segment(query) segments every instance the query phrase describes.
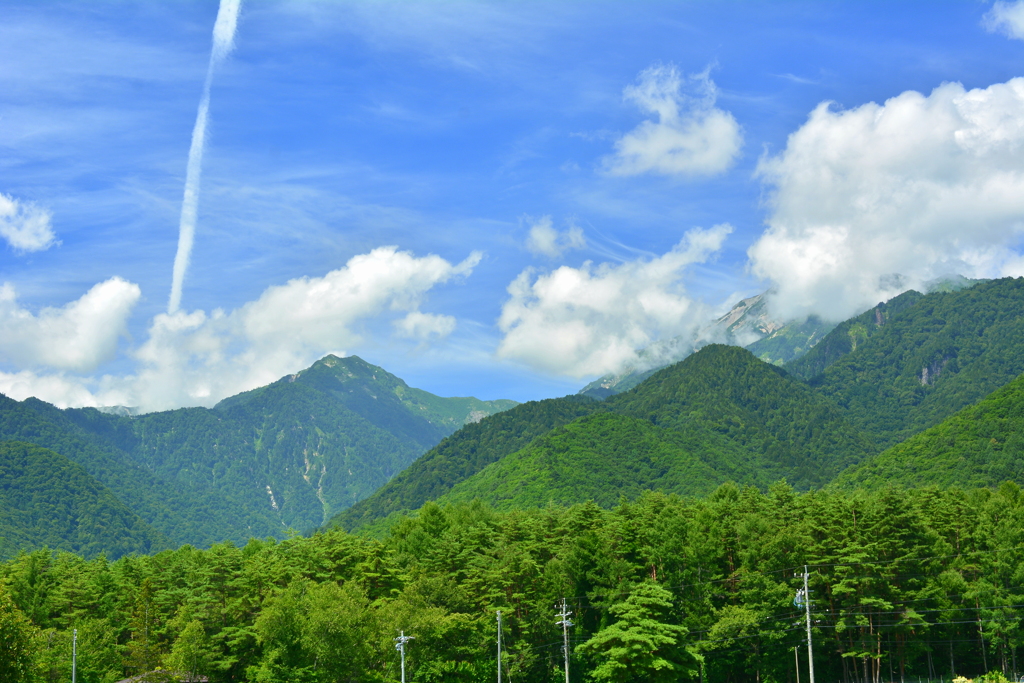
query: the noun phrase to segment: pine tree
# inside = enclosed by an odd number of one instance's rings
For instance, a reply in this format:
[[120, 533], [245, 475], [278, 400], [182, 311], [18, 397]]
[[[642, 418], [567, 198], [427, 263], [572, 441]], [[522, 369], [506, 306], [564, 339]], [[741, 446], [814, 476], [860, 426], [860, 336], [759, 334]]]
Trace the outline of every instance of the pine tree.
[[664, 622], [665, 616], [672, 606], [672, 593], [653, 582], [644, 582], [633, 588], [626, 600], [611, 607], [609, 612], [618, 619], [577, 648], [577, 652], [593, 656], [599, 663], [590, 674], [595, 680], [616, 683], [675, 681], [681, 677], [695, 675], [700, 660], [699, 655], [680, 645], [688, 632], [685, 627]]

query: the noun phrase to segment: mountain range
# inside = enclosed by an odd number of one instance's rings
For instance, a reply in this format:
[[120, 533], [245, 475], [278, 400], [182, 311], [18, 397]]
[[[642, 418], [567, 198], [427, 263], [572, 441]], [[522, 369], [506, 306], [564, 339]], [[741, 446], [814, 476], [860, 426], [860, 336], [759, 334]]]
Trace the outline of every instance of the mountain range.
[[[940, 466], [933, 472], [925, 465], [939, 456], [933, 431], [907, 438], [933, 428], [946, 435], [964, 420], [958, 413], [1024, 374], [1024, 279], [1004, 279], [924, 294], [909, 291], [833, 328], [809, 352], [779, 367], [736, 347], [708, 345], [674, 365], [654, 372], [634, 387], [599, 401], [576, 397], [519, 406], [452, 435], [371, 496], [339, 514], [332, 522], [352, 530], [417, 508], [431, 499], [459, 501], [478, 498], [500, 507], [596, 501], [608, 504], [645, 488], [697, 496], [728, 480], [760, 486], [783, 477], [800, 489], [860, 481], [859, 468], [891, 467], [904, 456], [885, 449], [905, 441], [921, 453], [913, 483], [953, 484]], [[996, 485], [1013, 467], [990, 467], [971, 482]], [[1008, 452], [1003, 458], [1010, 463], [1021, 454], [1010, 440], [996, 438]], [[996, 394], [989, 399], [1001, 403], [1011, 399]], [[497, 438], [512, 433], [520, 439]]]
[[733, 340], [759, 329], [760, 338], [746, 346], [708, 343], [673, 364], [633, 374], [599, 391], [526, 403], [437, 397], [355, 357], [328, 356], [295, 375], [224, 400], [212, 408], [190, 408], [136, 416], [125, 411], [58, 408], [38, 400], [0, 400], [0, 557], [43, 544], [88, 555], [150, 552], [187, 543], [200, 546], [337, 526], [371, 531], [432, 501], [459, 502], [480, 499], [502, 509], [593, 501], [605, 507], [648, 490], [702, 497], [728, 481], [764, 489], [783, 478], [797, 490], [904, 485], [995, 485], [1008, 478], [1024, 484], [1019, 428], [1024, 416], [1024, 278], [953, 284], [925, 294], [911, 290], [835, 326], [810, 319], [784, 325], [770, 323], [763, 295], [744, 300], [718, 322]]
[[[186, 543], [202, 546], [227, 539], [242, 543], [251, 537], [284, 536], [290, 531], [315, 529], [339, 511], [373, 492], [433, 445], [466, 424], [515, 405], [514, 401], [483, 401], [473, 398], [443, 398], [409, 386], [397, 377], [356, 357], [327, 356], [307, 369], [264, 387], [228, 398], [211, 408], [190, 408], [132, 416], [88, 408], [62, 410], [34, 398], [19, 402], [0, 395], [0, 441], [9, 447], [0, 452], [0, 476], [5, 492], [21, 491], [40, 500], [56, 500], [62, 484], [18, 469], [23, 453], [13, 442], [44, 448], [53, 472], [63, 471], [84, 483], [67, 494], [85, 506], [92, 497], [117, 502], [136, 516], [125, 528], [141, 528], [139, 545], [124, 544], [121, 533], [110, 532], [111, 540], [102, 549], [68, 538], [64, 544], [45, 539], [53, 547], [117, 555], [128, 550], [150, 550]], [[12, 517], [0, 518], [0, 549], [24, 544], [25, 524]], [[53, 518], [58, 528], [75, 516], [56, 508], [40, 515]], [[108, 506], [112, 515], [125, 510]]]

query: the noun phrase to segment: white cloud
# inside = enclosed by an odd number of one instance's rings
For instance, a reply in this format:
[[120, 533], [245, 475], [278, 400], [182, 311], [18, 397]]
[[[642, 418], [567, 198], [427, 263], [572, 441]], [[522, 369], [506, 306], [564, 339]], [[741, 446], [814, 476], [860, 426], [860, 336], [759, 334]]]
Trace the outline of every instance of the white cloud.
[[51, 224], [52, 213], [31, 203], [22, 202], [0, 192], [0, 235], [17, 251], [25, 252], [42, 251], [58, 243]]
[[482, 258], [477, 252], [455, 265], [436, 255], [420, 257], [393, 247], [382, 247], [350, 259], [345, 266], [316, 278], [303, 277], [267, 289], [259, 298], [230, 313], [217, 310], [208, 315], [202, 311], [156, 316], [151, 327], [149, 340], [136, 352], [144, 367], [135, 380], [139, 405], [150, 410], [186, 405], [209, 405], [224, 397], [265, 384], [305, 366], [329, 352], [342, 354], [362, 340], [360, 324], [390, 313], [406, 313], [396, 326], [398, 332], [424, 338], [452, 331], [455, 321], [447, 316], [415, 315], [428, 290], [453, 278], [469, 274]]
[[777, 156], [763, 158], [757, 174], [773, 188], [768, 229], [749, 250], [752, 273], [772, 281], [778, 292], [773, 302], [777, 314], [789, 318], [811, 313], [841, 320], [886, 298], [935, 277], [955, 272], [977, 277], [1019, 274], [1021, 257], [1015, 250], [1024, 222], [1024, 78], [966, 92], [959, 83], [944, 83], [927, 96], [909, 90], [881, 105], [871, 103], [840, 112], [823, 103], [812, 112], [806, 124], [790, 136], [785, 150]]
[[708, 71], [689, 77], [698, 92], [698, 98], [684, 95], [681, 76], [675, 66], [656, 65], [647, 69], [639, 75], [637, 84], [624, 89], [624, 99], [633, 102], [646, 112], [657, 115], [657, 121], [647, 120], [615, 143], [616, 153], [604, 159], [604, 168], [610, 175], [631, 176], [650, 172], [678, 176], [706, 176], [719, 174], [728, 169], [737, 157], [742, 146], [742, 133], [739, 125], [731, 113], [716, 108], [717, 88], [710, 78]]
[[654, 340], [694, 332], [705, 317], [702, 307], [687, 296], [681, 282], [683, 271], [689, 265], [702, 262], [719, 249], [732, 228], [727, 225], [718, 225], [709, 230], [693, 229], [671, 251], [658, 258], [595, 266], [588, 261], [580, 269], [563, 266], [550, 273], [537, 275], [533, 269], [524, 270], [507, 288], [511, 298], [504, 304], [498, 325], [505, 335], [496, 351], [499, 357], [517, 360], [543, 371], [579, 377], [612, 372], [637, 360], [637, 350]]
[[565, 251], [584, 247], [586, 243], [582, 229], [571, 220], [566, 231], [560, 232], [554, 228], [551, 216], [545, 215], [536, 220], [525, 218], [530, 224], [526, 245], [530, 253], [556, 258], [562, 255]]
[[19, 367], [47, 367], [88, 373], [116, 354], [118, 338], [126, 334], [127, 319], [140, 296], [140, 290], [137, 285], [115, 277], [94, 286], [79, 299], [61, 308], [44, 308], [36, 315], [18, 305], [15, 289], [9, 282], [0, 286], [0, 358]]
[[423, 313], [419, 311], [412, 311], [401, 319], [394, 322], [395, 326], [400, 335], [409, 338], [426, 340], [432, 337], [443, 338], [451, 334], [456, 326], [456, 320], [453, 316]]
[[[139, 369], [131, 376], [78, 377], [64, 373], [48, 374], [26, 370], [0, 375], [0, 391], [18, 399], [34, 395], [59, 405], [128, 405], [148, 411], [198, 405], [212, 405], [224, 397], [270, 383], [332, 352], [342, 355], [363, 339], [363, 325], [390, 316], [398, 334], [424, 340], [444, 336], [454, 330], [455, 318], [418, 311], [429, 289], [457, 277], [468, 275], [482, 258], [477, 252], [455, 265], [436, 255], [420, 257], [393, 247], [382, 247], [350, 259], [344, 266], [319, 277], [303, 277], [266, 289], [258, 299], [230, 312], [180, 311], [153, 317], [146, 342], [132, 352]], [[16, 307], [11, 287], [0, 288], [0, 348], [8, 360], [85, 372], [113, 353], [127, 310], [103, 302], [138, 299], [138, 287], [115, 278], [94, 288], [81, 299], [60, 310], [44, 309], [37, 318]]]
[[23, 400], [29, 397], [35, 397], [61, 408], [74, 407], [95, 407], [105, 405], [123, 405], [119, 395], [105, 396], [110, 400], [104, 401], [97, 396], [82, 378], [71, 376], [66, 376], [62, 373], [56, 374], [38, 374], [28, 369], [13, 373], [0, 372], [0, 393], [16, 400]]
[[996, 1], [992, 8], [984, 17], [982, 23], [987, 30], [1001, 33], [1013, 39], [1024, 40], [1024, 0], [1018, 0], [1014, 2]]

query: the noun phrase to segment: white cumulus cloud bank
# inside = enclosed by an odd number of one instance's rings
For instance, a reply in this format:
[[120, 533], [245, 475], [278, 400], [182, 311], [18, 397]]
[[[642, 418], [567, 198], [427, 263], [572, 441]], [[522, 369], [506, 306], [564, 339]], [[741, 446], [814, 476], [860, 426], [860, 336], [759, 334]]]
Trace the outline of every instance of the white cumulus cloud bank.
[[18, 304], [14, 286], [5, 282], [0, 289], [0, 358], [21, 367], [35, 368], [45, 367], [88, 373], [116, 355], [119, 338], [127, 334], [127, 320], [142, 293], [137, 285], [116, 277], [94, 286], [79, 299], [60, 308], [44, 308], [36, 315]]
[[1019, 0], [1015, 2], [1009, 2], [997, 1], [983, 19], [983, 24], [989, 31], [1001, 33], [1013, 39], [1024, 40], [1024, 0]]
[[[59, 405], [127, 405], [150, 411], [197, 405], [210, 405], [227, 396], [270, 383], [309, 364], [329, 352], [341, 354], [364, 339], [366, 325], [377, 319], [392, 317], [398, 334], [423, 340], [445, 336], [455, 329], [454, 318], [418, 311], [430, 289], [454, 278], [469, 275], [482, 256], [475, 252], [457, 265], [435, 255], [419, 257], [393, 247], [382, 247], [354, 257], [343, 266], [320, 277], [303, 277], [266, 289], [260, 297], [231, 312], [180, 311], [155, 316], [150, 325], [148, 339], [131, 353], [139, 368], [131, 377], [76, 378], [63, 373], [49, 374], [26, 370], [0, 375], [0, 392], [18, 399], [33, 395]], [[55, 344], [54, 353], [38, 361], [53, 368], [90, 369], [89, 363], [61, 360]], [[7, 360], [19, 360], [1, 346]], [[88, 296], [66, 308], [75, 310]], [[138, 287], [117, 280], [133, 289], [137, 299]], [[39, 321], [49, 315], [45, 309], [38, 317]]]
[[708, 230], [692, 229], [671, 251], [657, 258], [595, 265], [588, 261], [579, 268], [563, 266], [549, 273], [539, 273], [532, 268], [524, 270], [508, 287], [509, 298], [502, 309], [498, 324], [504, 335], [497, 351], [498, 357], [519, 361], [542, 371], [578, 377], [613, 372], [638, 360], [637, 350], [657, 339], [692, 333], [704, 322], [707, 313], [701, 305], [687, 296], [682, 280], [685, 269], [692, 264], [704, 262], [719, 249], [732, 228], [723, 223]]
[[528, 250], [532, 253], [552, 258], [556, 258], [562, 255], [566, 250], [582, 248], [587, 244], [581, 227], [570, 221], [569, 225], [565, 231], [558, 231], [554, 226], [551, 216], [545, 215], [535, 220], [527, 218], [530, 227], [526, 243]]
[[683, 79], [674, 65], [655, 65], [640, 73], [637, 83], [624, 89], [624, 97], [645, 112], [656, 116], [656, 120], [647, 120], [615, 142], [615, 153], [604, 159], [604, 170], [611, 175], [628, 176], [651, 173], [673, 176], [691, 177], [717, 175], [728, 169], [739, 155], [743, 142], [741, 127], [732, 114], [716, 107], [717, 89], [707, 71], [685, 79], [697, 96], [684, 94]]
[[51, 222], [52, 215], [49, 211], [34, 204], [20, 201], [10, 196], [0, 193], [0, 234], [14, 250], [22, 252], [32, 252], [45, 250], [58, 243]]
[[981, 278], [1024, 274], [1024, 263], [1018, 250], [1024, 225], [1024, 78], [969, 91], [957, 83], [945, 83], [926, 95], [909, 90], [881, 104], [870, 103], [848, 110], [836, 110], [826, 101], [813, 110], [807, 122], [789, 137], [785, 151], [762, 159], [756, 174], [771, 187], [769, 227], [748, 251], [752, 273], [771, 281], [778, 292], [773, 300], [776, 314], [788, 319], [812, 313], [834, 320], [843, 319], [892, 296], [934, 278], [955, 273]]

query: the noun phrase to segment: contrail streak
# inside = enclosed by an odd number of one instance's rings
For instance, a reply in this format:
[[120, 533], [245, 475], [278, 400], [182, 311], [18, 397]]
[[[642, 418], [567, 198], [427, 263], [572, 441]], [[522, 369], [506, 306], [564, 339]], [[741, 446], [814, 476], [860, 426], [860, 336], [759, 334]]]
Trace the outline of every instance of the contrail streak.
[[232, 50], [241, 0], [221, 0], [213, 32], [213, 44], [208, 69], [193, 131], [188, 160], [185, 187], [180, 221], [178, 246], [173, 267], [172, 284], [167, 313], [173, 314], [179, 309], [184, 278], [188, 267], [193, 244], [197, 213], [201, 172], [208, 117], [210, 94], [214, 69]]

